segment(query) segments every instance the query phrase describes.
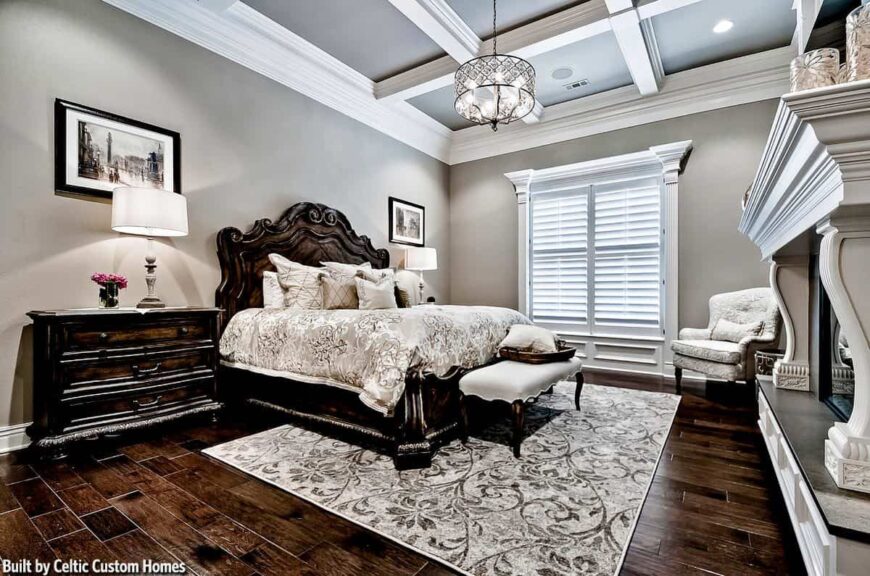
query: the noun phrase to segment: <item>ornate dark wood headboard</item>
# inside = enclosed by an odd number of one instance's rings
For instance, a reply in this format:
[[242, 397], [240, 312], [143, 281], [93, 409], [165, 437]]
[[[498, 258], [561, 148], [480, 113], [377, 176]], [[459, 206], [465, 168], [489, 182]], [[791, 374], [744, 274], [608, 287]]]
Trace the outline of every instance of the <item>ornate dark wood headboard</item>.
[[216, 305], [224, 310], [223, 325], [236, 313], [247, 308], [263, 306], [262, 283], [262, 272], [273, 268], [267, 257], [272, 253], [278, 253], [294, 261], [311, 266], [319, 266], [321, 261], [333, 261], [358, 264], [369, 262], [376, 268], [386, 268], [389, 264], [389, 252], [385, 249], [375, 249], [367, 236], [357, 234], [344, 214], [334, 209], [318, 203], [300, 202], [288, 208], [274, 224], [268, 219], [260, 219], [245, 233], [234, 227], [224, 228], [217, 233], [217, 249], [222, 278], [215, 295]]

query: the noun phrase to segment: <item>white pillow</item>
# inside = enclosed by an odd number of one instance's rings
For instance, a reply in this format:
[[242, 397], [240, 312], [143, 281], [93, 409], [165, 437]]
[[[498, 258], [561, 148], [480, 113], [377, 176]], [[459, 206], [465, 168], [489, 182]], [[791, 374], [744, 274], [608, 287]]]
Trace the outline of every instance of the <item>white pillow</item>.
[[278, 279], [283, 291], [285, 307], [293, 309], [308, 310], [319, 310], [323, 308], [322, 292], [320, 279], [324, 272], [318, 268], [304, 267], [305, 268], [278, 273]]
[[344, 276], [355, 277], [360, 270], [370, 270], [372, 265], [368, 262], [361, 264], [351, 264], [335, 262], [320, 262], [321, 265], [325, 267], [334, 278], [339, 279], [339, 277]]
[[556, 352], [558, 349], [556, 343], [554, 334], [549, 330], [536, 326], [519, 324], [511, 326], [508, 334], [499, 345], [499, 348], [506, 347], [524, 351], [535, 352]]
[[763, 322], [759, 321], [752, 323], [738, 324], [725, 319], [719, 318], [711, 331], [711, 339], [721, 341], [739, 342], [744, 338], [750, 336], [757, 336], [762, 332], [763, 326]]
[[355, 278], [359, 302], [359, 309], [369, 310], [386, 309], [394, 309], [398, 308], [395, 296], [395, 282], [390, 278], [385, 278], [376, 284], [362, 278]]
[[278, 274], [273, 271], [264, 271], [263, 276], [262, 288], [264, 308], [279, 308], [284, 306], [284, 292], [278, 281]]

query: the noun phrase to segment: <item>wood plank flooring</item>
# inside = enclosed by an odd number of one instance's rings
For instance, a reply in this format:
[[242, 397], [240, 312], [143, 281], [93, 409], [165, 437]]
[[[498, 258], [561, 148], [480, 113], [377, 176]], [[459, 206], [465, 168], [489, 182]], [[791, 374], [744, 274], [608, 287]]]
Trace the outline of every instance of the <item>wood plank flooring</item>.
[[[351, 576], [444, 576], [453, 572], [399, 545], [198, 453], [204, 448], [276, 425], [259, 417], [258, 423], [228, 422], [205, 425], [195, 422], [112, 443], [103, 442], [87, 446], [62, 461], [36, 462], [23, 452], [0, 457], [0, 557], [12, 559], [96, 558], [140, 562], [146, 558], [159, 562], [184, 561], [192, 574], [239, 576]], [[722, 575], [804, 574], [800, 556], [756, 427], [752, 394], [747, 388], [711, 384], [705, 387], [686, 383], [682, 402], [621, 571], [625, 575]], [[663, 381], [596, 372], [587, 374], [587, 382], [649, 390], [673, 391]]]

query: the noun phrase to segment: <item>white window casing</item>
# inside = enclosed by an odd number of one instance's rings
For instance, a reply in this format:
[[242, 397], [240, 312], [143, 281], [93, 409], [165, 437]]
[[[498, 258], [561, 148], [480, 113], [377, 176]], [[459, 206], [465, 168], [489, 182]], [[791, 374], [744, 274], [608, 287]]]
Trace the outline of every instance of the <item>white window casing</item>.
[[677, 332], [678, 187], [679, 175], [692, 145], [691, 140], [651, 148], [647, 151], [541, 170], [527, 170], [505, 174], [515, 186], [518, 204], [519, 252], [518, 309], [539, 324], [553, 330], [575, 345], [588, 366], [671, 375], [673, 371], [669, 344]]

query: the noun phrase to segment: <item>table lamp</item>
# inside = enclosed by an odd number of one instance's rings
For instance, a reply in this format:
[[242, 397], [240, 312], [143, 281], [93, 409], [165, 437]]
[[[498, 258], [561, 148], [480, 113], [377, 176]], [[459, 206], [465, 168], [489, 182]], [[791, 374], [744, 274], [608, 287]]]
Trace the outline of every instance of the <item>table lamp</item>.
[[419, 248], [409, 248], [406, 250], [405, 263], [405, 269], [419, 272], [420, 281], [419, 286], [419, 302], [423, 303], [423, 292], [424, 288], [423, 271], [437, 270], [437, 253], [435, 248], [421, 247]]
[[155, 295], [156, 271], [156, 256], [153, 249], [153, 238], [158, 237], [171, 237], [186, 236], [188, 232], [187, 207], [186, 198], [180, 194], [158, 189], [127, 187], [114, 189], [112, 212], [112, 230], [120, 233], [144, 236], [148, 237], [148, 245], [145, 264], [146, 274], [147, 295], [137, 304], [137, 308], [162, 308], [166, 305]]

